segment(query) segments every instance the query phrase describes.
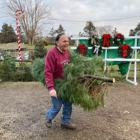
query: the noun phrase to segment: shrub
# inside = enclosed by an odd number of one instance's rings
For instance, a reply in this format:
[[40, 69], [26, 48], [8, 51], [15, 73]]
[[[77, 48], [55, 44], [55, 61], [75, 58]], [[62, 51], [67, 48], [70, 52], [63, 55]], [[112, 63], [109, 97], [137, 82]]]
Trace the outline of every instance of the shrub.
[[48, 41], [44, 40], [43, 41], [44, 45], [47, 46], [49, 45]]
[[0, 68], [1, 69], [0, 72], [0, 80], [1, 78], [3, 82], [4, 81], [14, 80], [15, 70], [16, 72], [16, 66], [15, 62], [12, 58], [11, 55], [7, 54], [6, 54], [4, 58], [4, 61], [1, 63]]
[[20, 66], [18, 67], [17, 68], [17, 69], [15, 73], [15, 81], [27, 81], [25, 82], [29, 81], [33, 81], [33, 77], [31, 73], [31, 65], [29, 65], [26, 63], [22, 62]]
[[0, 63], [0, 79], [3, 81], [27, 81], [25, 82], [29, 81], [33, 81], [33, 77], [31, 73], [31, 65], [32, 63], [23, 62], [21, 63], [16, 67], [16, 63], [9, 54], [6, 54], [5, 58], [4, 56], [4, 61]]

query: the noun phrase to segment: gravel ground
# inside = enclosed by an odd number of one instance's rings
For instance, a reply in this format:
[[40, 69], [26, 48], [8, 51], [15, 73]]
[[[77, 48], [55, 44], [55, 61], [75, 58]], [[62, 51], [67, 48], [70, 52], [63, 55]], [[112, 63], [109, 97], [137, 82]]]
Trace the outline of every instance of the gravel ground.
[[0, 83], [0, 140], [140, 140], [140, 85], [135, 86], [128, 83], [119, 83], [117, 82], [111, 86], [108, 87], [108, 94], [105, 98], [105, 105], [97, 110], [90, 112], [84, 112], [83, 109], [77, 106], [73, 106], [72, 122], [77, 124], [77, 129], [73, 131], [61, 129], [60, 124], [61, 111], [53, 121], [53, 125], [51, 129], [45, 127], [45, 114], [47, 110], [51, 105], [50, 98], [48, 92], [44, 86], [39, 83], [35, 82], [28, 83], [20, 82], [13, 83], [13, 82]]

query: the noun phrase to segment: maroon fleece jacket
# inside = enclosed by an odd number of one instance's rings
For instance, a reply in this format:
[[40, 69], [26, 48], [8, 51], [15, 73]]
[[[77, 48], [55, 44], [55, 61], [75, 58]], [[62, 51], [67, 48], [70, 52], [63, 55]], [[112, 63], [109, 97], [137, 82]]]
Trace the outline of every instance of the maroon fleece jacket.
[[46, 85], [49, 90], [49, 91], [53, 89], [54, 89], [54, 79], [61, 78], [61, 79], [63, 78], [62, 73], [63, 75], [63, 66], [66, 64], [70, 63], [69, 54], [69, 50], [65, 50], [67, 51], [64, 53], [60, 52], [60, 50], [58, 50], [58, 49], [56, 46], [54, 47], [47, 52], [45, 59], [45, 65], [44, 72]]

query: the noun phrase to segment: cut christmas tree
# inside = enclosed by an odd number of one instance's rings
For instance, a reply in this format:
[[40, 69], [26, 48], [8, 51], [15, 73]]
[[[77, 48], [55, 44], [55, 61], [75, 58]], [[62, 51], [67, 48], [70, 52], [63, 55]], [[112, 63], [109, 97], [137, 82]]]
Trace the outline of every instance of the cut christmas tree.
[[[107, 91], [107, 82], [111, 82], [111, 83], [115, 82], [114, 79], [109, 78], [105, 78], [103, 68], [104, 64], [101, 57], [97, 57], [97, 56], [90, 58], [90, 59], [81, 55], [71, 52], [70, 55], [70, 64], [66, 64], [64, 67], [64, 74], [63, 72], [64, 79], [57, 79], [55, 80], [55, 84], [57, 91], [58, 96], [62, 98], [62, 99], [66, 99], [69, 102], [79, 105], [85, 110], [89, 111], [90, 110], [96, 109], [100, 106], [104, 104], [104, 96]], [[34, 61], [32, 69], [32, 73], [34, 77], [45, 85], [44, 74], [44, 61], [39, 61], [38, 59]]]

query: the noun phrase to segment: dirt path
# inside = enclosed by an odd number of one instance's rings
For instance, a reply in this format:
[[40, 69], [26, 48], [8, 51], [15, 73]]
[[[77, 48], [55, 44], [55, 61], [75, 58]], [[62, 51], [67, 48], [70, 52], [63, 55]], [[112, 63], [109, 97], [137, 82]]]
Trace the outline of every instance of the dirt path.
[[16, 83], [0, 83], [0, 140], [140, 140], [140, 85], [136, 86], [129, 84], [122, 83], [117, 83], [109, 87], [109, 91], [108, 96], [105, 97], [105, 106], [89, 113], [85, 112], [81, 108], [77, 106], [73, 106], [73, 110], [72, 121], [77, 124], [77, 130], [73, 131], [68, 130], [64, 130], [60, 128], [60, 123], [61, 111], [53, 121], [53, 127], [50, 129], [46, 128], [45, 123], [45, 116], [46, 110], [51, 106], [49, 95], [47, 91], [44, 86], [39, 83], [23, 83], [18, 82]]

